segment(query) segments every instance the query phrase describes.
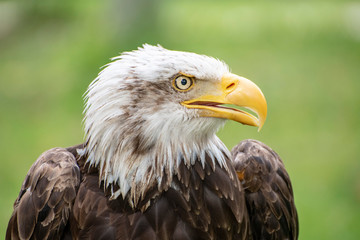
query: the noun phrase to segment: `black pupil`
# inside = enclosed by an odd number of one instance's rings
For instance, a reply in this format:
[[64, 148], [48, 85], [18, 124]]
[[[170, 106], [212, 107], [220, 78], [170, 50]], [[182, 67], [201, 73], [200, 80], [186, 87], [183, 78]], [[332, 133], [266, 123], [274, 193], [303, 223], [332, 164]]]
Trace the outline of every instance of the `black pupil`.
[[181, 80], [181, 83], [184, 87], [187, 83], [187, 79], [184, 78]]

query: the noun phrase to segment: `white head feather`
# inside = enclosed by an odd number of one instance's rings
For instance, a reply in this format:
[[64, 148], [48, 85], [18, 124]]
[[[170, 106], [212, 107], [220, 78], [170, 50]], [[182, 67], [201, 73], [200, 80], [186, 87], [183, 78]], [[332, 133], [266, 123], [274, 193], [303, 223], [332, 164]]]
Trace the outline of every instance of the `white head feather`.
[[104, 182], [106, 187], [118, 184], [119, 190], [113, 193], [113, 198], [130, 194], [129, 200], [134, 207], [149, 187], [155, 184], [160, 188], [164, 177], [169, 184], [181, 161], [189, 166], [198, 160], [204, 164], [206, 154], [223, 166], [225, 158], [229, 156], [228, 150], [215, 134], [226, 120], [215, 118], [199, 118], [196, 109], [188, 109], [179, 103], [193, 98], [195, 93], [191, 91], [185, 93], [176, 91], [172, 86], [172, 79], [179, 73], [187, 74], [202, 82], [202, 89], [197, 91], [209, 91], [214, 84], [206, 84], [220, 81], [222, 75], [229, 72], [227, 65], [219, 60], [209, 57], [192, 53], [166, 50], [160, 46], [143, 45], [143, 47], [131, 52], [125, 52], [108, 65], [90, 85], [87, 91], [84, 122], [86, 134], [86, 151], [90, 165], [98, 167], [100, 172], [100, 180]]

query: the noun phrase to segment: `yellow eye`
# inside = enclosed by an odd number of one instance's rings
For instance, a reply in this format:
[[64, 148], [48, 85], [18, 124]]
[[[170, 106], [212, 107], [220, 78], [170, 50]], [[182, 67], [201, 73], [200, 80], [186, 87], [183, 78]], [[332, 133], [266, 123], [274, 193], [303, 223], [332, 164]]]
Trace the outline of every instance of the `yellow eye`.
[[190, 89], [193, 85], [193, 83], [194, 83], [192, 78], [185, 76], [181, 75], [177, 77], [174, 80], [173, 84], [176, 89], [180, 91], [185, 91]]

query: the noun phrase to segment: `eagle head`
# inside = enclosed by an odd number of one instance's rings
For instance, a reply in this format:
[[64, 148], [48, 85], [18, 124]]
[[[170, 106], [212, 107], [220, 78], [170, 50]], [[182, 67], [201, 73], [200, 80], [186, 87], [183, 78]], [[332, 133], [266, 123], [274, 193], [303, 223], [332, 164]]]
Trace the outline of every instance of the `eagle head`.
[[[137, 50], [123, 53], [117, 57], [100, 72], [98, 76], [90, 85], [86, 93], [86, 98], [84, 124], [86, 135], [86, 153], [88, 157], [88, 163], [99, 168], [100, 180], [105, 182], [105, 187], [119, 185], [113, 193], [113, 199], [121, 195], [125, 198], [130, 193], [130, 202], [134, 205], [140, 200], [149, 188], [155, 185], [161, 190], [169, 186], [178, 166], [182, 161], [189, 166], [198, 160], [203, 161], [206, 154], [210, 156], [222, 166], [224, 162], [224, 158], [229, 157], [229, 152], [221, 141], [216, 137], [215, 133], [224, 123], [227, 118], [247, 125], [256, 126], [260, 129], [264, 123], [267, 111], [265, 99], [261, 91], [255, 84], [248, 80], [231, 73], [225, 63], [214, 58], [193, 53], [168, 50], [160, 46], [145, 45]], [[237, 107], [249, 109], [257, 115], [251, 114]]]

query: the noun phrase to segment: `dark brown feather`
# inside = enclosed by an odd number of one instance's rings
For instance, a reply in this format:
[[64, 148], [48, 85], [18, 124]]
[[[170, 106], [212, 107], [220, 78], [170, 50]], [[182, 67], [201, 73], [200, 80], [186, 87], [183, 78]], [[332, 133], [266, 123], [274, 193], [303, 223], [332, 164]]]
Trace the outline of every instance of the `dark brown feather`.
[[[298, 231], [297, 218], [290, 181], [281, 161], [273, 151], [261, 143], [249, 140], [241, 143], [233, 150], [234, 160], [226, 159], [225, 166], [221, 166], [206, 155], [204, 165], [199, 161], [195, 161], [194, 165], [188, 166], [181, 162], [169, 186], [149, 186], [149, 190], [134, 209], [130, 206], [127, 197], [110, 200], [110, 188], [104, 188], [102, 181], [99, 185], [99, 172], [97, 168], [87, 166], [85, 156], [79, 156], [77, 149], [83, 150], [81, 145], [66, 149], [57, 148], [45, 152], [32, 166], [24, 182], [18, 198], [14, 205], [14, 212], [9, 222], [6, 239], [170, 239], [296, 239]], [[235, 170], [242, 176], [241, 183], [237, 177]], [[114, 190], [119, 187], [115, 185], [110, 187]]]
[[73, 154], [62, 148], [54, 148], [42, 154], [30, 169], [23, 184], [19, 195], [14, 204], [14, 211], [10, 219], [6, 235], [6, 239], [60, 239], [63, 230], [67, 224], [72, 206], [80, 180], [80, 171]]
[[245, 140], [232, 149], [232, 154], [234, 165], [245, 191], [245, 197], [249, 215], [252, 234], [254, 239], [289, 239], [293, 240], [298, 238], [298, 218], [295, 206], [292, 187], [289, 176], [280, 157], [274, 151], [264, 144], [255, 140]]
[[[99, 174], [95, 171], [84, 174], [73, 208], [70, 224], [72, 233], [76, 238], [103, 239], [246, 239], [248, 219], [245, 210], [244, 193], [237, 178], [230, 179], [225, 173], [228, 171], [216, 164], [213, 171], [209, 162], [211, 158], [206, 158], [206, 169], [210, 169], [207, 175], [196, 164], [202, 164], [198, 161], [189, 169], [184, 163], [180, 163], [178, 174], [174, 176], [172, 184], [164, 192], [157, 192], [156, 187], [147, 193], [143, 201], [151, 200], [149, 207], [144, 211], [142, 207], [145, 203], [140, 202], [138, 208], [132, 210], [128, 204], [128, 199], [120, 197], [111, 201], [104, 192], [104, 188], [98, 184]], [[218, 179], [219, 186], [211, 185], [216, 181], [211, 178]], [[228, 158], [227, 165], [232, 164]], [[230, 174], [235, 175], [235, 170]]]

